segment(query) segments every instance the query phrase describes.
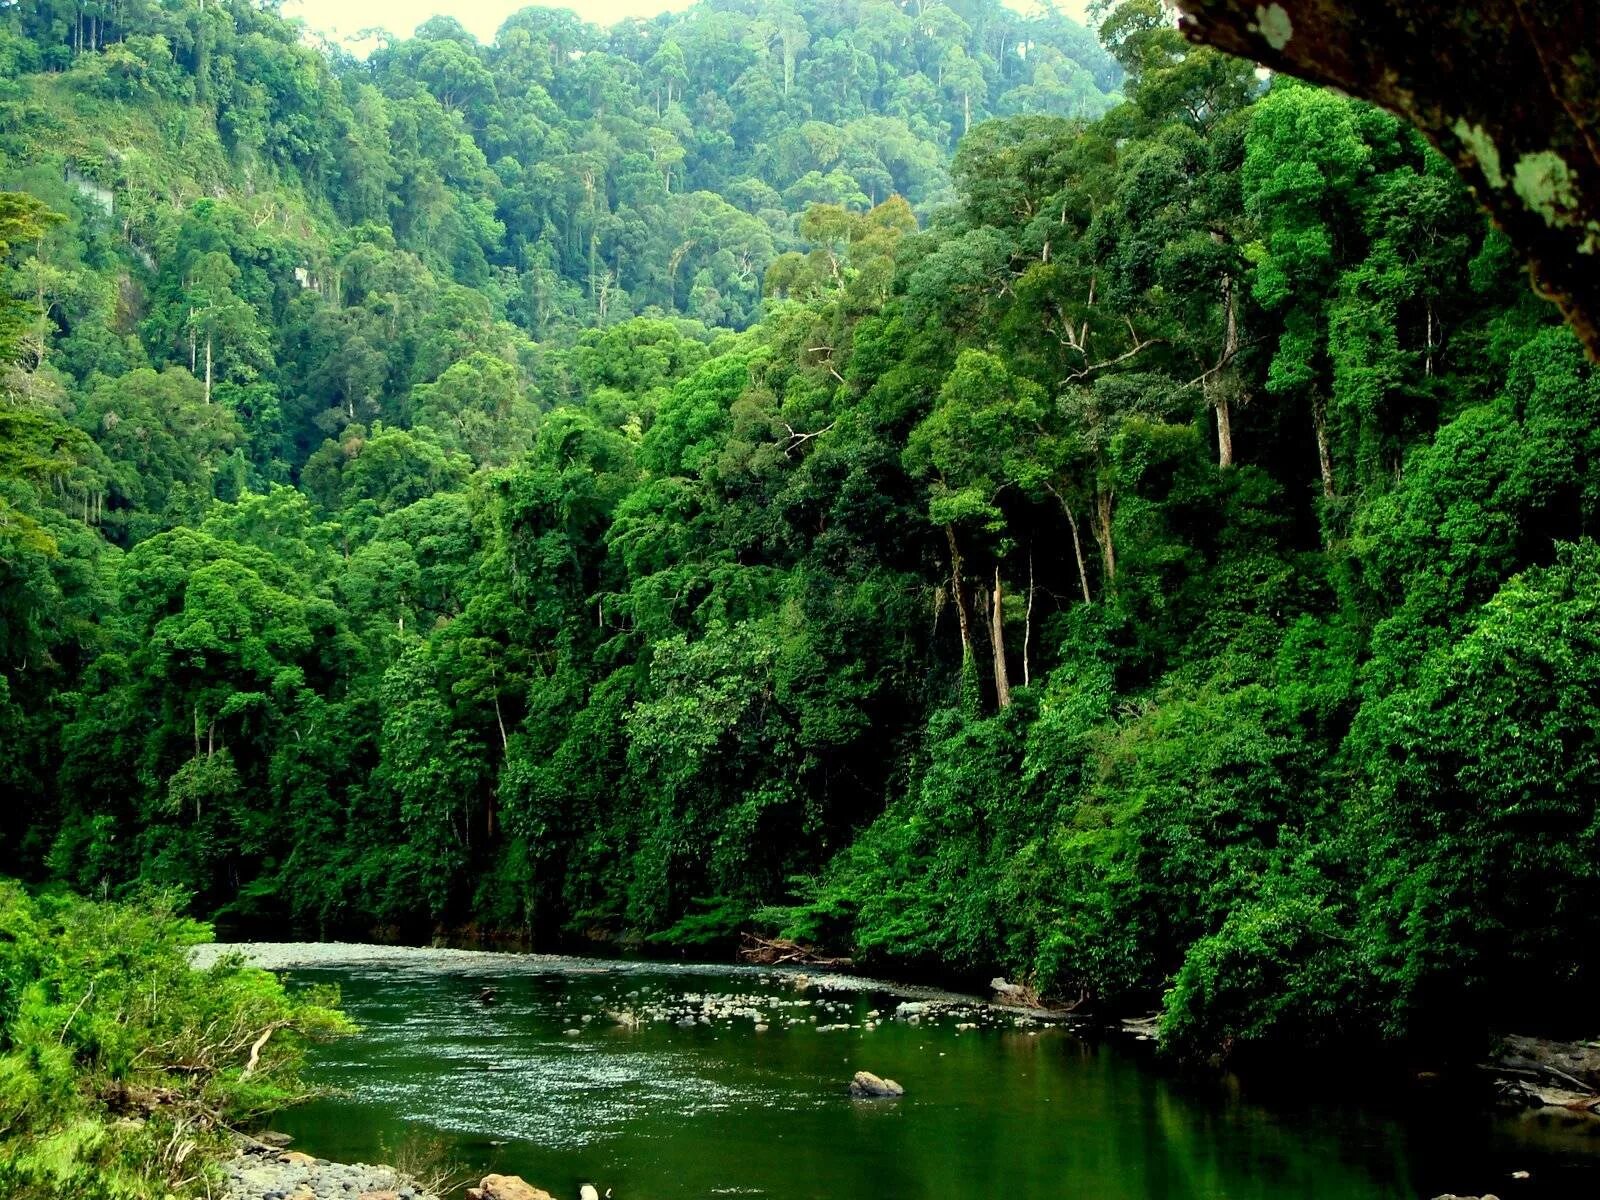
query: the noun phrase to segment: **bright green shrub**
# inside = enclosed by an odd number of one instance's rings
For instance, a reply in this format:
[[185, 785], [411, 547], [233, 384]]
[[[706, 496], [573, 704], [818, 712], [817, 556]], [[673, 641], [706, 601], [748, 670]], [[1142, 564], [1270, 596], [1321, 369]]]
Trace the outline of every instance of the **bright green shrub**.
[[93, 903], [65, 895], [31, 897], [14, 883], [0, 881], [0, 1193], [14, 1200], [88, 1196], [136, 1199], [207, 1193], [212, 1161], [229, 1149], [224, 1132], [309, 1095], [299, 1073], [308, 1041], [349, 1031], [330, 994], [315, 992], [291, 997], [274, 976], [227, 959], [203, 972], [189, 966], [188, 949], [210, 936], [207, 927], [176, 916], [171, 897], [152, 897], [138, 904]]

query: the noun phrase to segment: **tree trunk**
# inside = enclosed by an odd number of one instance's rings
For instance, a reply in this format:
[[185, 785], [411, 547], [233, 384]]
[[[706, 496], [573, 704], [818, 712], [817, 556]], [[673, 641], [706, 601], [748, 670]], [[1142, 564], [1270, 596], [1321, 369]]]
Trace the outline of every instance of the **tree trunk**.
[[1076, 565], [1079, 577], [1084, 603], [1092, 603], [1092, 597], [1087, 579], [1085, 559], [1082, 546], [1079, 526], [1072, 508], [1063, 497], [1058, 496], [1068, 521], [1072, 539]]
[[1434, 355], [1436, 347], [1435, 335], [1436, 327], [1436, 321], [1433, 301], [1430, 297], [1426, 302], [1426, 338], [1425, 377], [1431, 377], [1434, 372]]
[[1226, 469], [1232, 466], [1234, 460], [1230, 406], [1226, 395], [1221, 395], [1215, 404], [1219, 453], [1219, 469]]
[[957, 609], [962, 648], [963, 671], [970, 669], [975, 658], [973, 647], [971, 624], [962, 574], [962, 560], [953, 526], [946, 524], [945, 529], [951, 562], [951, 590]]
[[999, 564], [995, 566], [991, 608], [990, 637], [993, 655], [994, 679], [998, 706], [1003, 710], [1011, 705], [1011, 692], [1005, 654], [1003, 623], [1003, 596]]
[[1096, 495], [1095, 531], [1101, 554], [1105, 589], [1110, 590], [1115, 583], [1116, 567], [1112, 524], [1114, 509], [1114, 496], [1109, 488], [1100, 488]]
[[1025, 623], [1023, 659], [1024, 688], [1031, 685], [1030, 653], [1032, 617], [1035, 598], [1035, 584], [1033, 555], [1030, 548], [1029, 557], [1029, 577]]
[[209, 405], [211, 401], [213, 367], [212, 344], [212, 336], [208, 333], [205, 343], [205, 359], [204, 392], [205, 403]]
[[1219, 470], [1233, 466], [1234, 456], [1231, 426], [1230, 385], [1234, 376], [1232, 361], [1238, 350], [1238, 337], [1235, 294], [1231, 276], [1224, 276], [1223, 289], [1225, 312], [1225, 329], [1222, 355], [1213, 385], [1218, 437]]
[[1334, 483], [1326, 415], [1326, 404], [1321, 394], [1314, 394], [1312, 398], [1312, 413], [1324, 499], [1331, 500], [1335, 497]]

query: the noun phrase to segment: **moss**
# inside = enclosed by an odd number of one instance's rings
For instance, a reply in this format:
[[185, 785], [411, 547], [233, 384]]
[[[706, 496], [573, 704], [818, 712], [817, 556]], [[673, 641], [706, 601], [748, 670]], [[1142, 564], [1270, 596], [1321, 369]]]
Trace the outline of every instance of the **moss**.
[[1502, 169], [1499, 150], [1489, 133], [1479, 125], [1470, 125], [1464, 120], [1458, 119], [1453, 127], [1453, 131], [1477, 162], [1485, 178], [1492, 187], [1499, 189], [1505, 186], [1506, 180]]
[[1570, 226], [1576, 223], [1574, 215], [1579, 204], [1573, 172], [1564, 159], [1552, 149], [1521, 156], [1516, 165], [1514, 175], [1514, 189], [1527, 206], [1540, 215], [1552, 226]]
[[1257, 25], [1262, 36], [1274, 50], [1282, 50], [1293, 37], [1293, 27], [1291, 19], [1285, 9], [1276, 2], [1265, 6], [1258, 6], [1255, 11]]

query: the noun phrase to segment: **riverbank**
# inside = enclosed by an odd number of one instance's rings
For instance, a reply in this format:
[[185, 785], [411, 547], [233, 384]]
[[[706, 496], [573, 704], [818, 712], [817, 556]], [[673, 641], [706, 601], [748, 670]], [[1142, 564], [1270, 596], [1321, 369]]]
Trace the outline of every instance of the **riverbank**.
[[688, 963], [650, 959], [604, 959], [545, 954], [347, 942], [213, 942], [196, 945], [191, 951], [191, 963], [202, 970], [230, 955], [238, 955], [250, 966], [273, 971], [330, 968], [383, 968], [432, 974], [442, 971], [484, 977], [485, 981], [509, 975], [548, 974], [601, 977], [621, 973], [642, 976], [727, 976], [730, 972], [769, 978], [800, 988], [843, 995], [876, 993], [934, 1007], [978, 1008], [995, 1015], [1044, 1023], [1082, 1024], [1073, 1014], [1001, 997], [987, 998], [948, 989], [814, 967], [775, 965]]

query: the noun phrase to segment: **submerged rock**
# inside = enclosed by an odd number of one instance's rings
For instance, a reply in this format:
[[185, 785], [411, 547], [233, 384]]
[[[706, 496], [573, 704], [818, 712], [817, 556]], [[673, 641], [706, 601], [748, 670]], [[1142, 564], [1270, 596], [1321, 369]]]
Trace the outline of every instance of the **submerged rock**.
[[849, 1087], [850, 1095], [858, 1099], [877, 1099], [898, 1098], [904, 1095], [905, 1089], [896, 1081], [880, 1077], [868, 1071], [857, 1071], [854, 1076]]

